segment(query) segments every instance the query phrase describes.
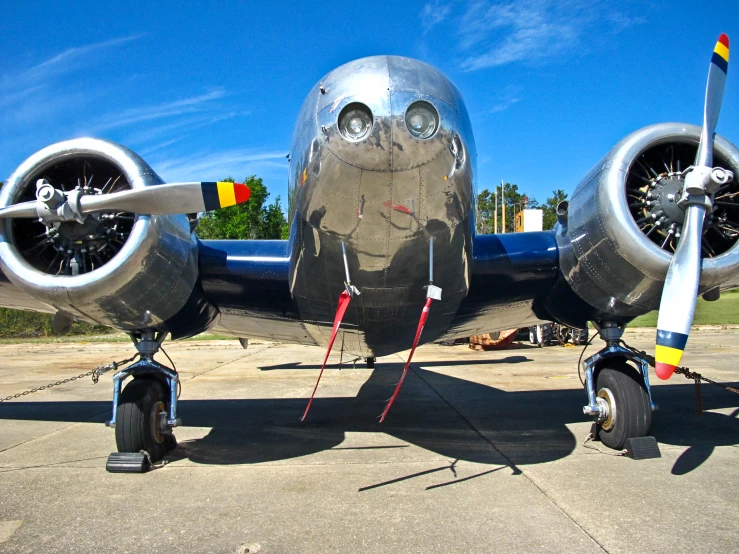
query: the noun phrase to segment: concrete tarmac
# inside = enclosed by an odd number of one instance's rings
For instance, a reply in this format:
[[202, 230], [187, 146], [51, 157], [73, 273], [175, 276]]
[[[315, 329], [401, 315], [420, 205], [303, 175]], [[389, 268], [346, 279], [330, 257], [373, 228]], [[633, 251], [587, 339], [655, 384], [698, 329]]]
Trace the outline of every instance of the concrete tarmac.
[[[112, 384], [108, 373], [95, 386], [86, 378], [0, 404], [0, 552], [261, 552], [268, 553], [391, 552], [730, 552], [739, 550], [739, 419], [739, 396], [708, 385], [703, 387], [704, 416], [696, 417], [693, 383], [678, 375], [664, 385], [652, 377], [660, 412], [655, 413], [652, 434], [659, 440], [662, 458], [639, 461], [617, 456], [598, 443], [583, 445], [591, 425], [581, 412], [586, 398], [578, 380], [577, 361], [581, 348], [523, 346], [506, 351], [476, 352], [464, 346], [425, 345], [417, 350], [413, 367], [385, 424], [377, 420], [400, 375], [406, 353], [377, 360], [375, 372], [349, 363], [338, 369], [338, 354], [332, 355], [307, 422], [299, 421], [319, 371], [323, 351], [315, 347], [254, 343], [244, 351], [236, 341], [189, 341], [165, 345], [184, 381], [179, 411], [185, 425], [175, 431], [180, 446], [166, 457], [164, 466], [142, 475], [106, 473], [106, 457], [115, 449], [114, 432], [102, 424], [110, 417]], [[0, 397], [91, 370], [94, 366], [131, 355], [131, 347], [126, 343], [0, 344]], [[692, 369], [721, 382], [739, 382], [737, 330], [703, 330], [692, 333], [683, 362]], [[652, 351], [654, 330], [627, 332], [628, 343]], [[602, 343], [597, 339], [588, 351], [593, 354]]]

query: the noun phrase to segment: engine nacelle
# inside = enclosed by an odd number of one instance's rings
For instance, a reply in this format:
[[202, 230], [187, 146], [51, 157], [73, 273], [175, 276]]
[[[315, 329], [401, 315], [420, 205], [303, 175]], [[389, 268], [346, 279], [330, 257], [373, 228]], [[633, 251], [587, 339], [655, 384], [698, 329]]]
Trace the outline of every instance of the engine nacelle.
[[[81, 224], [75, 221], [47, 225], [35, 219], [7, 219], [0, 222], [0, 268], [15, 286], [40, 301], [75, 318], [130, 330], [157, 327], [180, 311], [191, 297], [198, 278], [197, 242], [191, 230], [187, 216], [152, 216], [117, 213], [89, 214]], [[80, 138], [51, 145], [28, 158], [9, 178], [0, 193], [0, 207], [35, 199], [37, 179], [47, 178], [53, 186], [69, 190], [79, 186], [88, 195], [160, 185], [163, 181], [137, 154], [118, 144], [100, 139]]]
[[[567, 287], [589, 306], [588, 319], [610, 318], [624, 321], [658, 308], [666, 274], [681, 230], [684, 213], [676, 204], [685, 179], [682, 172], [694, 162], [701, 131], [696, 125], [666, 123], [646, 127], [631, 134], [617, 144], [582, 180], [572, 195], [566, 214], [562, 214], [557, 230], [561, 274], [558, 293], [562, 295]], [[700, 293], [739, 278], [739, 200], [733, 208], [735, 192], [739, 191], [739, 183], [734, 181], [717, 192], [714, 212], [706, 217]], [[739, 177], [739, 149], [717, 135], [714, 144], [714, 165], [730, 169]], [[546, 306], [556, 319], [579, 323], [572, 313], [584, 310], [558, 309]]]

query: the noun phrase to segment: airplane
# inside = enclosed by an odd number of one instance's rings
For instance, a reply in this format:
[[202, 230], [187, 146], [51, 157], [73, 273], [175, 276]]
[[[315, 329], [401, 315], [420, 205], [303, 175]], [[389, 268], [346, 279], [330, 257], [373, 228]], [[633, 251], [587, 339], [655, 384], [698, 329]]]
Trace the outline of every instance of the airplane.
[[[112, 415], [107, 425], [115, 428], [117, 450], [108, 461], [109, 471], [140, 471], [176, 446], [178, 372], [153, 359], [167, 336], [177, 340], [211, 330], [240, 338], [244, 347], [253, 338], [327, 347], [320, 374], [338, 337], [341, 351], [363, 358], [371, 368], [378, 357], [410, 349], [403, 374], [381, 417], [382, 422], [396, 399], [417, 344], [554, 321], [579, 329], [591, 322], [607, 345], [585, 361], [586, 415], [593, 417], [599, 439], [608, 447], [621, 450], [628, 439], [648, 436], [655, 404], [649, 381], [649, 356], [626, 345], [621, 339], [627, 322], [659, 307], [654, 366], [661, 380], [674, 374], [687, 341], [698, 294], [717, 300], [721, 289], [739, 285], [739, 187], [732, 177], [739, 169], [739, 148], [715, 133], [728, 68], [729, 38], [720, 35], [709, 66], [702, 127], [681, 123], [660, 123], [633, 132], [615, 145], [557, 208], [558, 224], [553, 231], [482, 235], [475, 232], [476, 149], [471, 124], [461, 93], [442, 72], [418, 60], [394, 56], [375, 56], [352, 61], [326, 74], [310, 91], [298, 115], [289, 155], [289, 240], [199, 240], [196, 231], [199, 213], [248, 201], [248, 186], [223, 182], [165, 183], [141, 157], [122, 145], [96, 138], [79, 138], [47, 146], [24, 161], [0, 190], [0, 306], [52, 313], [59, 329], [77, 320], [110, 326], [129, 333], [140, 359], [115, 373]], [[312, 394], [302, 418], [309, 417]]]

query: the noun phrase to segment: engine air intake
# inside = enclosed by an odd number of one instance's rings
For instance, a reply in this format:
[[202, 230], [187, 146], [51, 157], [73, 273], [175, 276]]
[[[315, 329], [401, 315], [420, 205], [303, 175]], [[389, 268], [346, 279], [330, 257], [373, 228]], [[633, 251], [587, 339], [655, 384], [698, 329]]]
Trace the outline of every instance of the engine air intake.
[[[690, 142], [673, 141], [648, 148], [633, 161], [629, 169], [625, 189], [630, 212], [641, 232], [662, 249], [674, 254], [684, 224], [685, 212], [678, 204], [685, 182], [684, 174], [686, 169], [693, 164], [697, 151], [697, 144]], [[726, 253], [739, 239], [739, 182], [735, 180], [720, 188], [715, 195], [714, 211], [706, 216], [702, 241], [702, 257], [714, 257]], [[730, 168], [730, 161], [716, 152], [714, 166]]]
[[[51, 275], [76, 275], [91, 272], [109, 262], [122, 248], [132, 231], [135, 215], [123, 212], [102, 212], [87, 215], [83, 222], [73, 221], [45, 223], [37, 219], [20, 218], [11, 220], [11, 233], [20, 255], [32, 266], [38, 270]], [[17, 202], [31, 201], [36, 198], [36, 183], [38, 179], [45, 179], [53, 186], [66, 192], [77, 190], [86, 195], [107, 194], [131, 189], [130, 183], [118, 167], [107, 160], [88, 156], [63, 159], [51, 166], [30, 174], [24, 181]]]

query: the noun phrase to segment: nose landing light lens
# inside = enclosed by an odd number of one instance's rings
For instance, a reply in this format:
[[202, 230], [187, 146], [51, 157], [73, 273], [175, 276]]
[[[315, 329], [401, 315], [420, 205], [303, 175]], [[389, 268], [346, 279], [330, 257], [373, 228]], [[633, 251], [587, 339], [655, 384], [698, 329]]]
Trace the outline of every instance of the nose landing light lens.
[[418, 101], [409, 106], [406, 112], [406, 125], [409, 131], [415, 138], [422, 139], [427, 139], [434, 135], [438, 127], [439, 121], [438, 113], [432, 104], [424, 101]]
[[373, 121], [371, 111], [365, 105], [358, 103], [353, 103], [346, 106], [339, 115], [339, 130], [343, 137], [352, 142], [356, 142], [362, 140], [368, 135], [372, 127]]

